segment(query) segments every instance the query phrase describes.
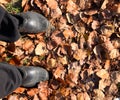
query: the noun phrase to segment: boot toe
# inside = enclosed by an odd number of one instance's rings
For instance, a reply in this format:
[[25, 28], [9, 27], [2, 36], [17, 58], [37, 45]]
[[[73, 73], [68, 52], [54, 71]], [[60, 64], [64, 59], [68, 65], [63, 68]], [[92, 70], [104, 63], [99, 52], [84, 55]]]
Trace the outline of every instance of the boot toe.
[[39, 67], [30, 66], [28, 67], [21, 67], [19, 68], [20, 70], [23, 74], [23, 79], [22, 86], [27, 87], [31, 87], [35, 86], [38, 82], [43, 81], [45, 81], [49, 79], [49, 75], [47, 71], [47, 70], [44, 69]]
[[45, 32], [47, 29], [48, 31], [48, 29], [50, 25], [49, 21], [43, 16], [40, 14], [35, 12], [29, 11], [25, 12], [23, 12], [18, 14], [17, 16], [20, 16], [18, 17], [20, 20], [19, 31], [22, 32], [34, 33]]

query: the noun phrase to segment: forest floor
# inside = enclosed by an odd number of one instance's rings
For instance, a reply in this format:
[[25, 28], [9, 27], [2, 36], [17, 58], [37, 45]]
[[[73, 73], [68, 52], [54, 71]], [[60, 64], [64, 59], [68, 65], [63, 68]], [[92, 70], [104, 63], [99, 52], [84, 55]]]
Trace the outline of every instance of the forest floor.
[[[117, 100], [120, 96], [120, 0], [22, 0], [20, 3], [20, 7], [16, 8], [10, 6], [11, 0], [0, 0], [0, 4], [4, 7], [9, 11], [13, 13], [23, 12], [30, 11], [34, 11], [39, 13], [45, 16], [51, 23], [55, 27], [55, 31], [43, 33], [33, 34], [27, 34], [23, 36], [17, 41], [14, 43], [7, 43], [0, 40], [0, 61], [4, 61], [17, 66], [39, 66], [44, 68], [49, 71], [50, 75], [50, 81], [40, 82], [36, 87], [30, 88], [26, 88], [20, 87], [11, 94], [2, 100]], [[14, 1], [14, 5], [19, 3], [15, 2]]]

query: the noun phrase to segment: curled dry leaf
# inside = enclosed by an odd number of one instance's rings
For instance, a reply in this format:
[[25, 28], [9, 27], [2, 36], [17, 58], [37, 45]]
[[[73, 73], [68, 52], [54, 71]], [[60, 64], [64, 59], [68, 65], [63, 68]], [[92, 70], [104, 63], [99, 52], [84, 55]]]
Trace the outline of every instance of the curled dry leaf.
[[105, 9], [109, 1], [110, 0], [104, 0], [104, 2], [102, 4], [101, 9]]
[[41, 56], [46, 54], [47, 52], [48, 54], [48, 50], [46, 48], [46, 44], [44, 42], [40, 42], [36, 47], [35, 49], [35, 53], [36, 55], [40, 55]]
[[94, 53], [98, 58], [102, 60], [103, 59], [104, 59], [108, 58], [108, 54], [105, 48], [101, 45], [98, 45], [94, 47], [93, 51]]

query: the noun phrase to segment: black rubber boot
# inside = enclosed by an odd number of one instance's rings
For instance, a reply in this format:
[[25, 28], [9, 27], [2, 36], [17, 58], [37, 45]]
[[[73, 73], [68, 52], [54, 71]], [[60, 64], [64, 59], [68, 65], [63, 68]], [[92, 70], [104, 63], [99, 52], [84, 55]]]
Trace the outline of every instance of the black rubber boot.
[[30, 67], [22, 66], [24, 67], [20, 67], [17, 69], [21, 72], [23, 79], [22, 86], [25, 87], [31, 87], [35, 86], [38, 82], [43, 81], [49, 80], [49, 75], [47, 71], [47, 70], [44, 69], [40, 67], [28, 66]]
[[28, 12], [22, 12], [18, 14], [14, 15], [19, 21], [19, 31], [21, 32], [30, 33], [34, 33], [45, 32], [51, 28], [51, 24], [50, 23], [45, 17], [38, 13], [30, 11], [26, 11]]

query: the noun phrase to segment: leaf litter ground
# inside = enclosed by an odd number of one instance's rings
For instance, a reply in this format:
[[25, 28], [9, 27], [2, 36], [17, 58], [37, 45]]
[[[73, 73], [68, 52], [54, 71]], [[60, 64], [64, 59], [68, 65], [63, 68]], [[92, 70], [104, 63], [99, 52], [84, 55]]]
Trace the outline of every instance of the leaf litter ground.
[[20, 39], [14, 43], [10, 43], [0, 42], [0, 61], [6, 61], [11, 64], [19, 66], [25, 65], [26, 66], [32, 65], [36, 66], [40, 66], [46, 69], [50, 72], [50, 80], [45, 82], [40, 82], [36, 87], [32, 88], [25, 88], [21, 87], [17, 89], [11, 94], [2, 100], [8, 99], [6, 100], [69, 100], [112, 100], [120, 96], [120, 35], [120, 4], [119, 0], [98, 0], [100, 1], [92, 0], [34, 0], [28, 1], [30, 0], [22, 0], [21, 5], [24, 11], [32, 10], [42, 14], [50, 21], [55, 28], [54, 32], [48, 33], [50, 32], [42, 33], [25, 35]]

